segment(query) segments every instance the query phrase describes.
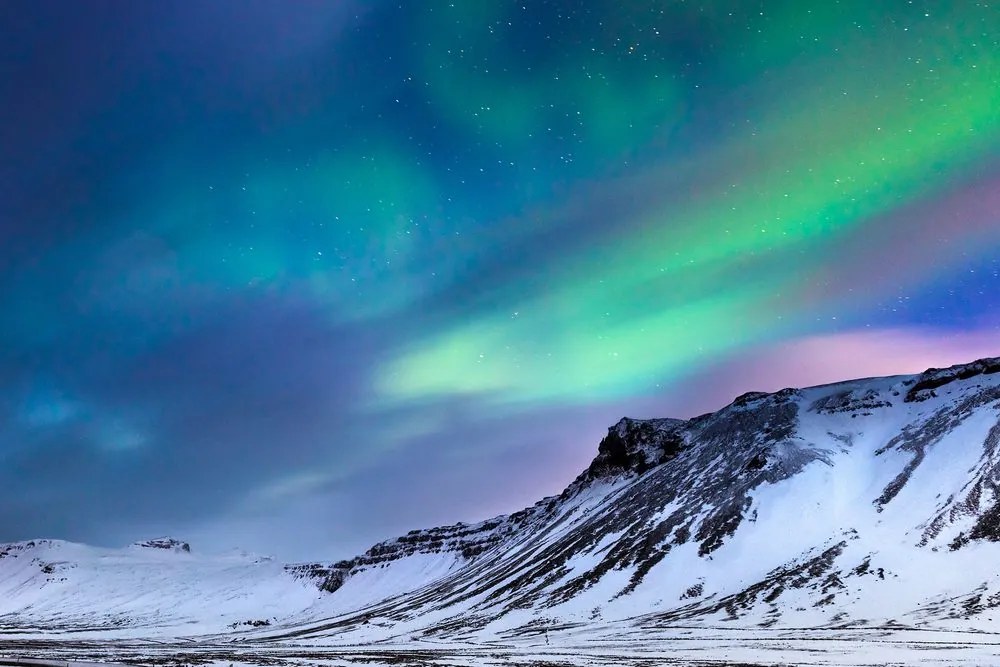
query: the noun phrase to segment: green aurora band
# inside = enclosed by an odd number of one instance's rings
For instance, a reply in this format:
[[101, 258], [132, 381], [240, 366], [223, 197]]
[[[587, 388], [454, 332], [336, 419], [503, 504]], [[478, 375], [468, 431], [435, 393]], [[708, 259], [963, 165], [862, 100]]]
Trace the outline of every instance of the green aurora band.
[[[781, 317], [784, 312], [812, 315], [809, 304], [789, 305], [781, 295], [794, 294], [811, 268], [831, 261], [823, 255], [833, 237], [865, 234], [867, 226], [883, 224], [887, 213], [951, 187], [995, 152], [1000, 138], [1000, 53], [981, 23], [960, 14], [950, 17], [914, 15], [911, 23], [882, 20], [873, 6], [852, 6], [869, 21], [845, 36], [842, 15], [809, 22], [810, 10], [786, 7], [767, 35], [793, 36], [789, 44], [750, 39], [730, 45], [734, 55], [747, 49], [760, 55], [763, 73], [748, 94], [728, 100], [732, 130], [709, 151], [683, 159], [653, 157], [610, 183], [589, 184], [576, 194], [607, 213], [612, 234], [598, 248], [560, 258], [538, 279], [508, 285], [478, 317], [411, 346], [384, 370], [379, 387], [388, 395], [407, 398], [454, 393], [484, 394], [503, 401], [590, 400], [645, 391], [703, 359], [802, 327], [805, 317]], [[585, 102], [589, 117], [630, 118], [637, 108], [648, 119], [651, 95], [641, 85], [633, 98], [621, 84], [610, 94]], [[619, 215], [598, 204], [608, 189], [631, 191], [642, 204]], [[546, 96], [530, 85], [504, 108], [544, 109]], [[473, 100], [486, 94], [488, 82], [462, 80], [448, 106], [459, 105], [471, 87]], [[661, 86], [661, 116], [671, 122], [677, 114], [672, 87]], [[805, 60], [794, 49], [807, 42], [839, 45]], [[619, 138], [619, 150], [636, 134], [629, 127]], [[519, 127], [528, 121], [511, 122], [507, 111], [499, 126]], [[658, 186], [675, 195], [660, 200]], [[597, 131], [605, 150], [607, 131]], [[688, 189], [677, 198], [678, 181]], [[821, 30], [806, 40], [808, 27]], [[757, 266], [748, 272], [747, 257]]]
[[[883, 224], [901, 224], [890, 214], [959, 187], [987, 165], [1000, 143], [1000, 49], [996, 48], [997, 8], [959, 3], [923, 8], [869, 3], [763, 3], [763, 11], [738, 3], [715, 3], [697, 9], [681, 3], [614, 3], [570, 18], [577, 38], [548, 43], [533, 14], [517, 3], [424, 4], [410, 9], [414, 35], [402, 47], [392, 81], [371, 76], [369, 90], [335, 110], [278, 133], [270, 142], [207, 159], [180, 136], [144, 177], [154, 193], [135, 205], [121, 225], [139, 219], [169, 246], [180, 282], [209, 292], [248, 286], [280, 291], [303, 288], [328, 309], [331, 322], [359, 322], [418, 312], [425, 301], [465, 280], [482, 262], [504, 262], [504, 250], [542, 238], [552, 245], [550, 253], [514, 254], [500, 281], [485, 283], [461, 316], [415, 317], [406, 341], [390, 350], [372, 378], [377, 402], [395, 403], [453, 396], [480, 396], [497, 403], [594, 401], [650, 391], [703, 361], [749, 345], [808, 331], [831, 304], [808, 301], [812, 276], [836, 272], [832, 245]], [[392, 108], [402, 97], [421, 105], [432, 126], [454, 137], [457, 148], [446, 160], [388, 122]], [[693, 52], [712, 53], [712, 80], [701, 82], [689, 73]], [[678, 24], [708, 35], [709, 47], [680, 43]], [[531, 49], [520, 48], [514, 36], [529, 29], [538, 33]], [[869, 301], [899, 285], [887, 278], [865, 295]]]

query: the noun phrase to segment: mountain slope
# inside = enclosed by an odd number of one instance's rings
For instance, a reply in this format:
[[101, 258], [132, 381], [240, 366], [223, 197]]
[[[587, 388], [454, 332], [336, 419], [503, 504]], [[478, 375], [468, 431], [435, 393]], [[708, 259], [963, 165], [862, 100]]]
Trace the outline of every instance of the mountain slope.
[[417, 558], [459, 559], [447, 574], [424, 585], [315, 628], [315, 633], [356, 632], [362, 619], [404, 631], [446, 636], [529, 631], [544, 623], [612, 621], [644, 616], [644, 622], [809, 626], [891, 622], [966, 627], [992, 624], [992, 606], [1000, 601], [1000, 583], [989, 564], [997, 555], [997, 457], [1000, 360], [988, 360], [916, 376], [863, 380], [801, 390], [745, 394], [721, 411], [690, 420], [622, 420], [609, 431], [592, 466], [561, 495], [509, 518], [418, 533], [378, 546], [365, 556], [335, 567], [334, 596], [350, 607], [360, 590], [376, 588], [387, 570]]
[[55, 540], [37, 540], [0, 546], [0, 628], [55, 629], [62, 631], [83, 631], [91, 629], [141, 629], [145, 633], [172, 635], [221, 630], [273, 622], [310, 605], [320, 594], [314, 588], [292, 580], [280, 565], [271, 560], [242, 553], [206, 558], [191, 553], [188, 544], [174, 540], [161, 539], [141, 542], [120, 550], [97, 548]]
[[[532, 635], [548, 628], [626, 624], [653, 629], [671, 626], [800, 627], [887, 626], [987, 629], [1000, 625], [1000, 576], [994, 567], [1000, 548], [1000, 358], [918, 375], [861, 380], [805, 389], [743, 395], [720, 411], [689, 420], [622, 420], [604, 437], [594, 462], [563, 493], [512, 515], [483, 522], [418, 531], [378, 545], [351, 561], [281, 567], [271, 563], [205, 561], [176, 548], [142, 549], [143, 558], [49, 543], [41, 556], [22, 544], [19, 558], [0, 557], [0, 624], [137, 628], [144, 632], [215, 632], [265, 619], [271, 623], [254, 633], [327, 642], [357, 642], [398, 637], [457, 640]], [[174, 603], [186, 590], [210, 602]]]

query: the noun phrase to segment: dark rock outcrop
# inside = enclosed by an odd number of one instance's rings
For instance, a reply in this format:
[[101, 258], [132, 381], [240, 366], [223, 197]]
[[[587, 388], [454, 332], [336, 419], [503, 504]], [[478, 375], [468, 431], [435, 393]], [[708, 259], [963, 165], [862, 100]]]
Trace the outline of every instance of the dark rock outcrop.
[[187, 553], [191, 553], [191, 548], [188, 543], [169, 537], [162, 537], [133, 543], [133, 546], [139, 548], [156, 549]]

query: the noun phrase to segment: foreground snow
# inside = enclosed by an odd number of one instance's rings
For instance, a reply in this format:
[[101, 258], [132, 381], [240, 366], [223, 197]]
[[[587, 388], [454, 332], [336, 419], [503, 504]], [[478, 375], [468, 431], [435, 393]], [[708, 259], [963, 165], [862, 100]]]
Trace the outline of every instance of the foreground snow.
[[600, 628], [550, 632], [547, 644], [543, 635], [515, 642], [417, 642], [409, 644], [384, 643], [335, 647], [309, 642], [157, 642], [138, 640], [123, 642], [86, 642], [71, 640], [8, 640], [0, 633], [0, 665], [4, 658], [28, 654], [54, 663], [81, 662], [183, 665], [286, 665], [290, 667], [310, 665], [383, 667], [404, 665], [428, 667], [481, 667], [520, 665], [524, 667], [648, 667], [664, 665], [816, 666], [846, 666], [932, 665], [979, 666], [1000, 664], [1000, 635], [984, 633], [958, 633], [884, 628], [860, 630], [737, 630], [717, 628], [658, 630], [635, 627]]

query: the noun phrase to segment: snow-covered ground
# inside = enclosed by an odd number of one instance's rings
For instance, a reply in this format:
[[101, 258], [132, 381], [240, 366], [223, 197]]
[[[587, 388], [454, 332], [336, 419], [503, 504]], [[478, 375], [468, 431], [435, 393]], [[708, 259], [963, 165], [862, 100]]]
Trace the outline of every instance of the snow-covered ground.
[[0, 634], [0, 665], [4, 664], [4, 656], [30, 655], [62, 665], [67, 662], [190, 665], [287, 665], [291, 667], [310, 665], [386, 667], [404, 665], [427, 667], [476, 667], [520, 665], [524, 667], [650, 667], [664, 665], [816, 666], [865, 667], [882, 666], [941, 665], [985, 667], [1000, 664], [1000, 635], [890, 629], [844, 630], [750, 630], [681, 628], [664, 631], [623, 627], [549, 633], [548, 642], [542, 634], [516, 642], [416, 642], [408, 644], [381, 643], [352, 646], [329, 646], [303, 642], [159, 642], [136, 640], [128, 642], [104, 642], [7, 640]]

